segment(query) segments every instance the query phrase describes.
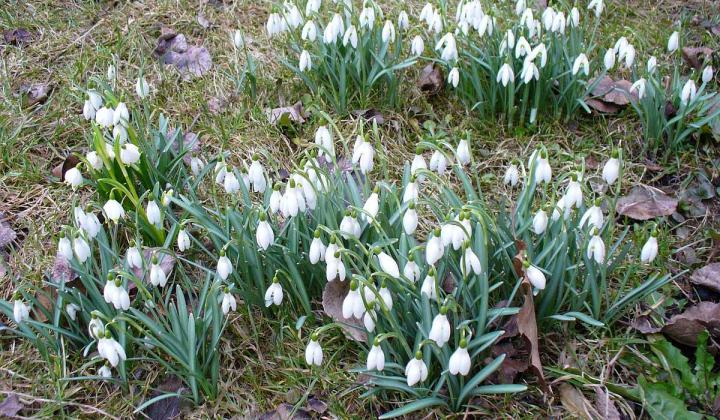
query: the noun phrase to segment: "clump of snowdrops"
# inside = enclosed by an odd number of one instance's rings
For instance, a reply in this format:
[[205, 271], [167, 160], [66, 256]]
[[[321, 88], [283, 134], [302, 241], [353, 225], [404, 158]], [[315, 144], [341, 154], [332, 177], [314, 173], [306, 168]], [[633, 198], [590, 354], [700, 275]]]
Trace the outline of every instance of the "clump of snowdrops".
[[[132, 359], [146, 357], [180, 376], [192, 391], [193, 402], [216, 397], [219, 359], [216, 349], [230, 310], [237, 310], [237, 297], [278, 317], [289, 313], [309, 315], [321, 290], [329, 285], [346, 287], [341, 317], [310, 332], [304, 359], [311, 366], [323, 365], [322, 341], [329, 328], [355, 329], [367, 338], [358, 345], [369, 350], [364, 367], [375, 385], [368, 394], [398, 390], [414, 401], [387, 415], [405, 414], [424, 407], [445, 406], [458, 411], [475, 395], [522, 391], [525, 386], [483, 383], [503, 362], [504, 354], [484, 366], [483, 361], [491, 346], [503, 335], [499, 320], [520, 310], [513, 305], [523, 282], [533, 287], [541, 332], [559, 322], [583, 322], [588, 329], [611, 324], [628, 305], [640, 301], [667, 282], [670, 276], [658, 272], [636, 285], [635, 270], [653, 270], [658, 251], [656, 232], [649, 236], [640, 253], [625, 238], [628, 230], [617, 227], [612, 214], [606, 215], [620, 189], [623, 163], [618, 150], [609, 155], [600, 174], [590, 174], [581, 166], [554, 177], [547, 150], [540, 146], [523, 166], [519, 158], [509, 163], [502, 182], [511, 190], [510, 203], [495, 213], [483, 197], [476, 174], [471, 133], [459, 140], [430, 122], [412, 160], [405, 165], [401, 179], [372, 179], [376, 173], [388, 173], [380, 129], [359, 122], [352, 139], [346, 139], [326, 114], [320, 114], [327, 124], [317, 128], [312, 145], [285, 179], [272, 179], [260, 150], [236, 167], [239, 156], [225, 152], [206, 163], [199, 155], [187, 162], [175, 155], [177, 165], [187, 165], [173, 193], [155, 186], [138, 196], [124, 192], [131, 180], [108, 182], [115, 188], [106, 195], [96, 192], [95, 200], [74, 208], [72, 225], [61, 228], [57, 257], [70, 266], [81, 283], [50, 278], [52, 308], [44, 308], [30, 289], [19, 288], [12, 302], [0, 302], [0, 309], [15, 322], [17, 333], [44, 347], [54, 342], [54, 355], [64, 354], [67, 345], [86, 355], [97, 374], [92, 378], [125, 380]], [[106, 151], [103, 167], [143, 172], [137, 164], [148, 147], [160, 154], [174, 153], [142, 138], [97, 137], [104, 129], [96, 114], [91, 124], [94, 151]], [[75, 188], [91, 187], [103, 180], [87, 158], [66, 181]], [[146, 246], [142, 227], [147, 224], [161, 232], [162, 242]], [[601, 178], [609, 195], [592, 194], [589, 177]], [[135, 140], [141, 155], [122, 155]], [[214, 199], [201, 201], [196, 191], [204, 191]]]

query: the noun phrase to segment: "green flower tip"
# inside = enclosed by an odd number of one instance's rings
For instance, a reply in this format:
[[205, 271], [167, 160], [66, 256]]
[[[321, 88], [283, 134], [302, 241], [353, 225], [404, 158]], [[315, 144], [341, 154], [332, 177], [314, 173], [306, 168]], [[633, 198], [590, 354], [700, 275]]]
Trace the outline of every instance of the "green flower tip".
[[416, 206], [414, 202], [410, 202], [409, 205], [409, 209], [414, 210]]
[[321, 231], [318, 229], [317, 228], [314, 232], [313, 237], [316, 238], [320, 238], [321, 234]]
[[259, 216], [259, 220], [264, 222], [264, 220], [265, 222], [267, 218], [265, 214], [265, 213], [260, 213]]
[[61, 231], [59, 234], [59, 238], [65, 238], [65, 234], [64, 231]]
[[415, 256], [412, 252], [410, 255], [409, 253], [408, 260], [410, 262], [414, 262], [415, 260]]
[[613, 151], [611, 153], [611, 157], [617, 159], [618, 159], [620, 154], [619, 149], [615, 148], [617, 149], [613, 149]]
[[373, 342], [374, 346], [380, 346], [381, 340], [380, 341], [379, 337], [375, 337], [374, 341]]
[[111, 334], [109, 330], [106, 330], [104, 335], [106, 339], [107, 339], [111, 338]]
[[428, 273], [430, 276], [435, 277], [437, 273], [436, 268], [433, 266], [431, 266]]
[[356, 280], [354, 278], [350, 283], [350, 290], [357, 290], [358, 286], [358, 284]]
[[280, 183], [276, 183], [273, 187], [273, 190], [276, 191], [280, 191], [281, 187], [281, 184]]
[[463, 349], [467, 347], [467, 340], [463, 338], [464, 339], [461, 339], [459, 344], [460, 348], [464, 348]]
[[319, 339], [319, 333], [317, 332], [313, 332], [311, 335], [311, 340], [317, 342]]
[[352, 215], [352, 211], [348, 208], [349, 209], [346, 209], [344, 214], [347, 218], [348, 217]]
[[352, 218], [357, 218], [357, 211], [353, 210], [352, 209], [351, 214]]
[[448, 308], [445, 306], [441, 306], [440, 310], [440, 314], [442, 315], [446, 315], [448, 311]]
[[570, 175], [572, 181], [576, 181], [578, 180], [578, 176], [577, 173], [572, 173], [571, 176]]
[[295, 188], [296, 187], [296, 183], [294, 179], [290, 179], [289, 181], [289, 185], [291, 188]]
[[331, 236], [330, 241], [329, 243], [332, 244], [336, 244], [337, 240], [335, 236]]
[[373, 193], [378, 194], [380, 193], [380, 187], [376, 185], [373, 189]]
[[335, 252], [334, 255], [335, 258], [340, 258], [341, 254], [339, 250]]
[[421, 360], [423, 355], [422, 352], [423, 351], [418, 350], [417, 352], [416, 350], [415, 357], [417, 360]]
[[524, 260], [523, 263], [523, 267], [526, 269], [530, 267], [530, 262], [528, 260]]
[[120, 277], [118, 276], [115, 280], [114, 282], [116, 287], [120, 287], [122, 285], [122, 281]]
[[156, 265], [157, 264], [159, 263], [158, 257], [155, 255], [154, 254], [151, 260], [151, 263]]
[[112, 272], [108, 272], [107, 277], [106, 275], [106, 280], [109, 281], [113, 280], [115, 276], [114, 275]]
[[230, 293], [230, 290], [228, 286], [224, 286], [223, 291], [226, 294]]
[[421, 155], [423, 152], [422, 147], [418, 146], [417, 146], [415, 150], [415, 154], [417, 155]]
[[279, 283], [279, 278], [277, 274], [273, 277], [273, 283]]
[[259, 159], [259, 155], [256, 153], [254, 153], [252, 157], [253, 162], [254, 161], [258, 161]]
[[379, 247], [374, 247], [372, 251], [373, 253], [373, 254], [377, 255], [381, 253], [381, 248]]
[[438, 237], [441, 236], [441, 230], [438, 226], [437, 228], [435, 228], [433, 232], [434, 236]]
[[601, 205], [602, 201], [603, 200], [599, 197], [595, 199], [595, 206], [599, 207]]

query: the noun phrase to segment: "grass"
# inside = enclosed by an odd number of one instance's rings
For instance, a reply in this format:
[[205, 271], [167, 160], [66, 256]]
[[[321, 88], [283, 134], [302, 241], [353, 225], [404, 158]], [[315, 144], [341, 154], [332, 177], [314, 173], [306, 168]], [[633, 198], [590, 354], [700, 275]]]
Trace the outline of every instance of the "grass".
[[[59, 1], [13, 2], [0, 13], [0, 29], [27, 28], [34, 36], [28, 46], [0, 46], [0, 210], [19, 234], [18, 244], [4, 257], [8, 272], [0, 277], [0, 297], [8, 299], [19, 281], [41, 287], [44, 273], [51, 269], [57, 226], [68, 222], [72, 203], [86, 200], [52, 178], [49, 171], [70, 153], [82, 153], [87, 145], [85, 125], [81, 115], [83, 89], [93, 85], [90, 76], [105, 73], [109, 63], [118, 67], [118, 89], [131, 96], [136, 76], [142, 71], [155, 90], [152, 101], [176, 125], [199, 134], [207, 154], [223, 149], [232, 152], [231, 162], [236, 163], [258, 150], [280, 163], [294, 157], [302, 143], [310, 141], [318, 122], [313, 120], [288, 136], [268, 124], [265, 109], [293, 104], [305, 94], [273, 57], [277, 50], [264, 34], [264, 25], [270, 5], [269, 1], [203, 2], [150, 0], [143, 2], [85, 2]], [[575, 167], [583, 157], [602, 162], [613, 145], [621, 144], [629, 155], [627, 172], [632, 181], [680, 186], [696, 169], [707, 166], [708, 158], [693, 149], [683, 152], [661, 173], [649, 171], [644, 162], [639, 124], [627, 113], [619, 116], [582, 118], [576, 125], [546, 120], [535, 132], [508, 132], [500, 125], [479, 119], [445, 98], [426, 99], [413, 84], [418, 69], [412, 69], [407, 77], [402, 110], [381, 110], [389, 123], [382, 126], [384, 157], [390, 172], [397, 169], [414, 154], [414, 145], [423, 119], [444, 120], [452, 135], [459, 136], [468, 128], [473, 131], [478, 174], [482, 174], [490, 199], [499, 199], [508, 191], [491, 190], [510, 158], [527, 155], [539, 142], [549, 146], [556, 173]], [[302, 359], [304, 345], [289, 318], [270, 318], [246, 311], [234, 315], [222, 344], [221, 398], [186, 411], [187, 417], [256, 416], [285, 403], [296, 404], [312, 395], [328, 404], [328, 411], [340, 417], [369, 418], [392, 407], [375, 400], [360, 400], [363, 387], [347, 362], [361, 357], [338, 335], [324, 341], [329, 362], [318, 372], [310, 372]], [[29, 344], [0, 334], [0, 392], [18, 392], [36, 416], [97, 416], [106, 412], [121, 417], [128, 416], [164, 379], [164, 373], [142, 365], [126, 394], [114, 385], [88, 381], [61, 381], [58, 377], [83, 376], [89, 372], [51, 372]], [[620, 35], [630, 35], [640, 58], [652, 53], [661, 55], [672, 22], [697, 15], [712, 16], [711, 2], [634, 0], [625, 2], [609, 2], [602, 45], [611, 46]], [[563, 368], [568, 360], [589, 374], [614, 383], [633, 382], [636, 365], [628, 365], [621, 356], [642, 345], [642, 339], [622, 328], [565, 343], [568, 331], [543, 338], [545, 365]], [[161, 26], [168, 26], [211, 51], [214, 69], [202, 78], [184, 81], [170, 68], [163, 68], [151, 54]], [[507, 418], [569, 416], [558, 400], [542, 401], [539, 391], [532, 389], [524, 394], [478, 401], [477, 413]], [[248, 46], [260, 69], [258, 99], [252, 102], [234, 90], [230, 32], [239, 27], [248, 35]], [[711, 251], [708, 229], [719, 229], [713, 217], [683, 222], [689, 233], [682, 239], [667, 237], [661, 248], [673, 253], [690, 243], [700, 259]], [[22, 85], [48, 82], [53, 88], [46, 103], [27, 108]], [[700, 28], [689, 25], [689, 42], [717, 49], [720, 43]], [[207, 101], [215, 96], [228, 102], [221, 114], [210, 114]], [[353, 132], [358, 121], [347, 117], [338, 123], [345, 136]], [[325, 109], [319, 99], [309, 99], [306, 108]], [[200, 12], [212, 23], [206, 30], [197, 21]], [[407, 8], [416, 14], [422, 5], [414, 0]], [[674, 299], [675, 291], [668, 290], [666, 299]], [[441, 417], [444, 413], [427, 413], [427, 417]]]

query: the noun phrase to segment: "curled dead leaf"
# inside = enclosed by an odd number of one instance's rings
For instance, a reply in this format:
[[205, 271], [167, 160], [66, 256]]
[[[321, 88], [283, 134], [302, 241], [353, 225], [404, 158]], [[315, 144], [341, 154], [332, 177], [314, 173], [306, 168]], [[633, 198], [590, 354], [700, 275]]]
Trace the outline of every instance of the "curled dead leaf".
[[186, 37], [182, 34], [178, 34], [170, 28], [163, 27], [154, 50], [154, 54], [159, 57], [164, 64], [175, 66], [184, 79], [201, 76], [207, 72], [212, 66], [212, 59], [208, 50], [204, 47], [188, 45]]
[[351, 111], [354, 116], [361, 117], [372, 124], [374, 122], [380, 125], [384, 124], [385, 120], [383, 114], [379, 111], [373, 108], [369, 109], [363, 109]]
[[615, 404], [608, 394], [603, 388], [599, 387], [595, 387], [596, 398], [595, 407], [601, 419], [606, 420], [621, 420], [621, 416]]
[[668, 216], [676, 212], [678, 202], [675, 198], [670, 197], [660, 190], [649, 186], [635, 186], [629, 194], [618, 199], [616, 206], [616, 211], [620, 214], [636, 220], [647, 220], [663, 216]]
[[13, 393], [9, 393], [1, 403], [0, 401], [0, 417], [5, 418], [12, 418], [16, 417], [25, 406], [18, 398], [17, 394]]
[[[181, 400], [178, 395], [158, 400], [147, 406], [143, 411], [146, 416], [152, 420], [164, 420], [176, 418], [180, 415], [180, 406]], [[181, 379], [174, 375], [168, 375], [163, 383], [158, 386], [158, 389], [151, 392], [149, 399], [155, 398], [161, 395], [171, 393], [176, 393], [181, 394], [185, 389]]]
[[17, 234], [10, 224], [2, 218], [2, 214], [0, 214], [0, 250], [1, 250], [8, 246], [12, 243], [17, 239]]
[[27, 101], [27, 106], [31, 106], [37, 104], [41, 104], [46, 102], [50, 93], [52, 90], [52, 85], [49, 83], [35, 83], [21, 87], [22, 92], [26, 95]]
[[713, 50], [707, 47], [682, 47], [682, 56], [688, 65], [698, 70], [702, 69], [704, 64], [712, 61]]
[[27, 29], [23, 28], [16, 28], [3, 31], [3, 36], [5, 43], [9, 45], [22, 46], [28, 44], [32, 41], [32, 35]]
[[602, 113], [616, 113], [633, 101], [638, 99], [637, 93], [631, 91], [632, 83], [626, 80], [614, 80], [608, 76], [605, 76], [598, 81], [597, 79], [591, 79], [588, 84], [596, 84], [590, 94], [585, 100], [586, 104], [591, 108]]
[[210, 113], [217, 115], [225, 111], [228, 101], [222, 98], [217, 97], [213, 97], [208, 100], [207, 105]]
[[342, 305], [345, 298], [349, 291], [349, 281], [340, 281], [336, 280], [327, 283], [324, 289], [322, 301], [324, 312], [335, 321], [340, 323], [346, 336], [356, 341], [367, 342], [367, 335], [362, 321], [354, 318], [344, 319], [342, 312]]
[[573, 386], [567, 383], [564, 383], [559, 386], [561, 403], [572, 417], [590, 420], [600, 418], [595, 411], [591, 404], [579, 390]]
[[269, 122], [272, 124], [283, 127], [288, 127], [294, 124], [304, 124], [306, 116], [302, 102], [298, 101], [294, 105], [287, 107], [282, 107], [266, 110]]
[[68, 155], [65, 160], [53, 168], [51, 172], [54, 177], [59, 178], [61, 182], [65, 180], [64, 177], [66, 172], [70, 169], [75, 167], [81, 161], [78, 157], [74, 155]]
[[445, 80], [441, 67], [432, 63], [425, 66], [422, 70], [418, 83], [419, 88], [430, 95], [436, 95], [445, 87]]
[[712, 339], [716, 341], [720, 338], [720, 304], [712, 302], [700, 302], [700, 303], [687, 309], [683, 313], [673, 316], [662, 329], [663, 334], [674, 341], [692, 347], [696, 346], [698, 335], [707, 329]]
[[720, 292], [720, 263], [712, 263], [693, 272], [690, 278], [690, 282], [694, 284], [706, 287], [717, 292]]

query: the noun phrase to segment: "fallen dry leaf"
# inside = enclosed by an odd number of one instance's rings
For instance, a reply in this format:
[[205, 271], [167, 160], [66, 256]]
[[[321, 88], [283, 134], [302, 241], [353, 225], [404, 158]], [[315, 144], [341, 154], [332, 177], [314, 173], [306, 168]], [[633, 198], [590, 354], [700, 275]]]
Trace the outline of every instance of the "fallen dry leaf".
[[171, 255], [161, 252], [157, 252], [162, 248], [147, 248], [143, 250], [143, 256], [147, 269], [133, 267], [131, 270], [135, 276], [145, 282], [149, 281], [144, 277], [149, 275], [149, 269], [152, 257], [155, 254], [158, 258], [158, 262], [167, 277], [169, 277], [175, 265], [175, 258]]
[[4, 220], [0, 219], [0, 250], [8, 246], [17, 239], [17, 234], [13, 228]]
[[567, 383], [564, 383], [559, 386], [561, 403], [572, 417], [590, 420], [598, 417], [591, 415], [591, 411], [594, 411], [590, 403], [578, 389]]
[[660, 327], [656, 327], [649, 316], [643, 315], [633, 319], [630, 325], [633, 328], [643, 334], [653, 334], [658, 333], [663, 329]]
[[288, 127], [295, 123], [300, 124], [304, 124], [306, 116], [302, 102], [300, 101], [291, 106], [275, 108], [266, 111], [267, 116], [270, 123], [279, 126]]
[[55, 258], [51, 274], [51, 278], [50, 280], [56, 283], [67, 283], [77, 278], [77, 273], [75, 273], [67, 259], [61, 255], [57, 254]]
[[220, 114], [225, 111], [227, 104], [227, 100], [217, 97], [213, 97], [208, 100], [207, 104], [208, 106], [208, 110], [213, 114]]
[[694, 284], [706, 287], [720, 293], [720, 263], [712, 263], [693, 272], [690, 278], [690, 282]]
[[686, 61], [688, 65], [698, 70], [701, 70], [705, 62], [712, 62], [712, 56], [713, 50], [707, 47], [682, 47], [682, 53], [683, 59]]
[[183, 34], [178, 34], [173, 30], [163, 26], [154, 51], [155, 55], [159, 57], [164, 64], [169, 65], [174, 65], [178, 70], [184, 79], [188, 79], [201, 76], [207, 72], [212, 66], [212, 59], [210, 53], [205, 47], [193, 46], [188, 45], [186, 38]]
[[312, 418], [307, 410], [300, 408], [296, 409], [292, 404], [286, 403], [282, 403], [274, 410], [267, 412], [263, 414], [258, 417], [259, 420], [304, 420]]
[[595, 408], [599, 415], [601, 419], [606, 420], [621, 420], [621, 416], [614, 402], [610, 399], [608, 394], [603, 388], [599, 387], [595, 387], [596, 399]]
[[26, 86], [23, 86], [21, 89], [27, 98], [27, 106], [31, 106], [37, 104], [41, 104], [47, 101], [49, 95], [52, 89], [52, 85], [48, 83], [34, 83]]
[[584, 101], [589, 107], [601, 113], [608, 114], [615, 114], [619, 112], [621, 108], [617, 105], [603, 101], [599, 99], [592, 98], [588, 98]]
[[687, 309], [683, 313], [673, 316], [661, 330], [664, 335], [679, 343], [692, 347], [696, 346], [698, 336], [702, 331], [707, 330], [714, 339], [720, 338], [720, 304], [711, 302], [700, 302], [700, 303]]
[[25, 407], [20, 401], [16, 393], [10, 393], [0, 404], [0, 417], [3, 418], [7, 417], [10, 418], [16, 417], [21, 410]]
[[[632, 83], [626, 80], [614, 80], [608, 76], [605, 76], [597, 82], [590, 95], [585, 100], [586, 104], [597, 111], [603, 113], [616, 113], [633, 101], [638, 99], [637, 93], [631, 91]], [[596, 83], [596, 79], [590, 79], [589, 84]]]
[[6, 44], [11, 45], [20, 46], [28, 44], [32, 41], [32, 35], [27, 29], [23, 28], [18, 28], [14, 29], [8, 30], [3, 31], [3, 37]]
[[202, 12], [199, 12], [197, 16], [197, 21], [199, 25], [206, 29], [210, 27], [211, 23], [210, 22]]
[[364, 109], [351, 111], [354, 116], [361, 117], [367, 121], [371, 123], [375, 122], [378, 125], [382, 125], [385, 121], [383, 114], [379, 111], [375, 109], [371, 108], [372, 109]]
[[311, 411], [318, 412], [316, 413], [322, 414], [326, 412], [328, 408], [328, 404], [314, 396], [308, 398], [307, 404], [307, 408]]
[[423, 68], [418, 81], [418, 85], [421, 90], [431, 95], [436, 95], [444, 88], [445, 80], [442, 70], [438, 65], [432, 63], [427, 65]]
[[676, 212], [678, 202], [675, 198], [670, 197], [660, 190], [649, 186], [635, 186], [628, 195], [621, 197], [617, 202], [616, 207], [616, 211], [620, 214], [636, 220], [647, 220], [663, 216], [668, 216]]
[[344, 319], [342, 312], [342, 305], [345, 298], [349, 291], [350, 280], [342, 281], [335, 280], [327, 283], [323, 292], [322, 302], [325, 313], [335, 321], [341, 324], [343, 330], [348, 337], [356, 341], [367, 342], [367, 335], [362, 321], [354, 318]]
[[[176, 418], [180, 415], [180, 397], [174, 396], [159, 400], [151, 404], [144, 409], [144, 414], [152, 420], [166, 420]], [[165, 380], [158, 388], [151, 393], [148, 399], [151, 399], [167, 393], [182, 393], [184, 390], [184, 386], [180, 378], [174, 375], [168, 375]]]
[[61, 182], [65, 180], [64, 177], [66, 172], [70, 169], [76, 166], [81, 161], [78, 157], [74, 155], [68, 155], [64, 161], [53, 168], [51, 172], [54, 177], [59, 178]]

